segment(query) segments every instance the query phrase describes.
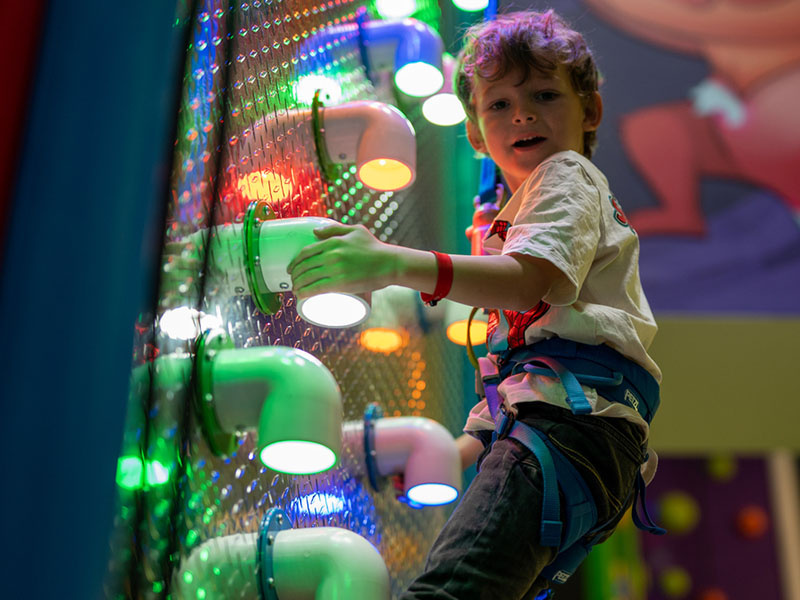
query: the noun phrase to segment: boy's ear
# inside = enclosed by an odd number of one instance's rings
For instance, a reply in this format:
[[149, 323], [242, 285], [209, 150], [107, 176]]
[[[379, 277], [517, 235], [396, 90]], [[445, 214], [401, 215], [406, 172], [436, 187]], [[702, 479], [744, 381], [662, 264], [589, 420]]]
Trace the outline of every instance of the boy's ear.
[[468, 118], [466, 122], [466, 131], [468, 140], [475, 151], [486, 154], [488, 153], [478, 124]]
[[602, 98], [599, 93], [595, 91], [586, 102], [584, 108], [584, 112], [583, 131], [593, 131], [598, 128], [603, 116], [603, 105]]

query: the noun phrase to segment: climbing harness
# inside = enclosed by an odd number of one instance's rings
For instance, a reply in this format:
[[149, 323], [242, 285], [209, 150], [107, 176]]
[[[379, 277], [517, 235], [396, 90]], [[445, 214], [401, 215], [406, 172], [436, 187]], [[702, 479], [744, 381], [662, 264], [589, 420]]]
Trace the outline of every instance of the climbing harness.
[[[566, 391], [566, 400], [573, 414], [589, 414], [592, 410], [580, 384], [592, 386], [605, 398], [634, 408], [649, 425], [659, 405], [659, 386], [656, 380], [643, 368], [606, 345], [588, 345], [558, 338], [551, 338], [525, 347], [506, 352], [498, 358], [497, 364], [485, 357], [476, 358], [469, 339], [466, 352], [481, 376], [476, 380], [479, 395], [486, 399], [490, 413], [496, 425], [491, 442], [508, 437], [513, 438], [529, 449], [539, 462], [543, 479], [543, 488], [540, 539], [541, 545], [559, 549], [556, 558], [540, 574], [552, 582], [563, 583], [572, 575], [594, 545], [606, 537], [603, 533], [611, 531], [620, 515], [614, 515], [609, 521], [598, 524], [597, 508], [587, 484], [574, 466], [544, 433], [515, 419], [514, 414], [503, 409], [497, 388], [501, 381], [513, 374], [525, 372], [559, 378]], [[632, 519], [638, 528], [659, 535], [666, 532], [652, 521], [645, 503], [645, 482], [638, 472], [633, 493]], [[564, 493], [564, 518], [562, 522], [559, 489]]]

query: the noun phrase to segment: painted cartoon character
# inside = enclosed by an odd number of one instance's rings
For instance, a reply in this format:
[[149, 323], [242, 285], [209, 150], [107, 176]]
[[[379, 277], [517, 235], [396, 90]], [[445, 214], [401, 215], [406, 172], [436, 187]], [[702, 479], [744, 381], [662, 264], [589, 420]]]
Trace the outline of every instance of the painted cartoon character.
[[620, 29], [667, 49], [703, 56], [711, 68], [710, 76], [690, 91], [688, 100], [651, 106], [626, 115], [621, 124], [621, 140], [631, 160], [654, 191], [660, 205], [630, 213], [630, 219], [639, 234], [704, 234], [705, 221], [701, 208], [699, 182], [705, 176], [734, 179], [774, 191], [800, 221], [800, 112], [796, 108], [800, 87], [800, 0], [583, 0], [599, 16]]

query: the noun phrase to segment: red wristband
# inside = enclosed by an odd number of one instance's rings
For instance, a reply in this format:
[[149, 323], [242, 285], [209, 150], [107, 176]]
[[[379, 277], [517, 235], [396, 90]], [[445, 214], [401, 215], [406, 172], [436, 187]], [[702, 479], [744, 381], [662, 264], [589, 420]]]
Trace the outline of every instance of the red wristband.
[[435, 306], [439, 301], [447, 296], [450, 292], [453, 280], [453, 266], [451, 257], [447, 254], [432, 251], [436, 258], [437, 266], [437, 281], [433, 294], [420, 293], [421, 298], [424, 303], [430, 306]]

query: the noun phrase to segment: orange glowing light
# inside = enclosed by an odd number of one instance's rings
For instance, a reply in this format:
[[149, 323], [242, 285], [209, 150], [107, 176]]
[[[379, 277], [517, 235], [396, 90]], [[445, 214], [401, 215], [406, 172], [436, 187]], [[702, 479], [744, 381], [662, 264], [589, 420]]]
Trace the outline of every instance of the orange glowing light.
[[[467, 319], [454, 322], [446, 328], [446, 334], [449, 340], [459, 345], [467, 346]], [[473, 345], [479, 345], [485, 343], [487, 336], [488, 324], [484, 321], [478, 321], [473, 319], [470, 329], [470, 338]]]
[[290, 180], [276, 173], [265, 169], [249, 173], [239, 178], [237, 184], [238, 189], [249, 201], [258, 200], [265, 200], [275, 202], [280, 202], [290, 197], [292, 193], [292, 184]]
[[406, 337], [403, 331], [399, 330], [379, 327], [365, 329], [361, 334], [359, 341], [362, 346], [370, 351], [384, 353], [388, 354], [397, 350], [405, 345]]
[[371, 160], [363, 164], [359, 170], [358, 175], [363, 184], [373, 189], [381, 191], [391, 191], [398, 190], [409, 184], [413, 176], [411, 169], [405, 164], [397, 160], [391, 159], [381, 158]]

